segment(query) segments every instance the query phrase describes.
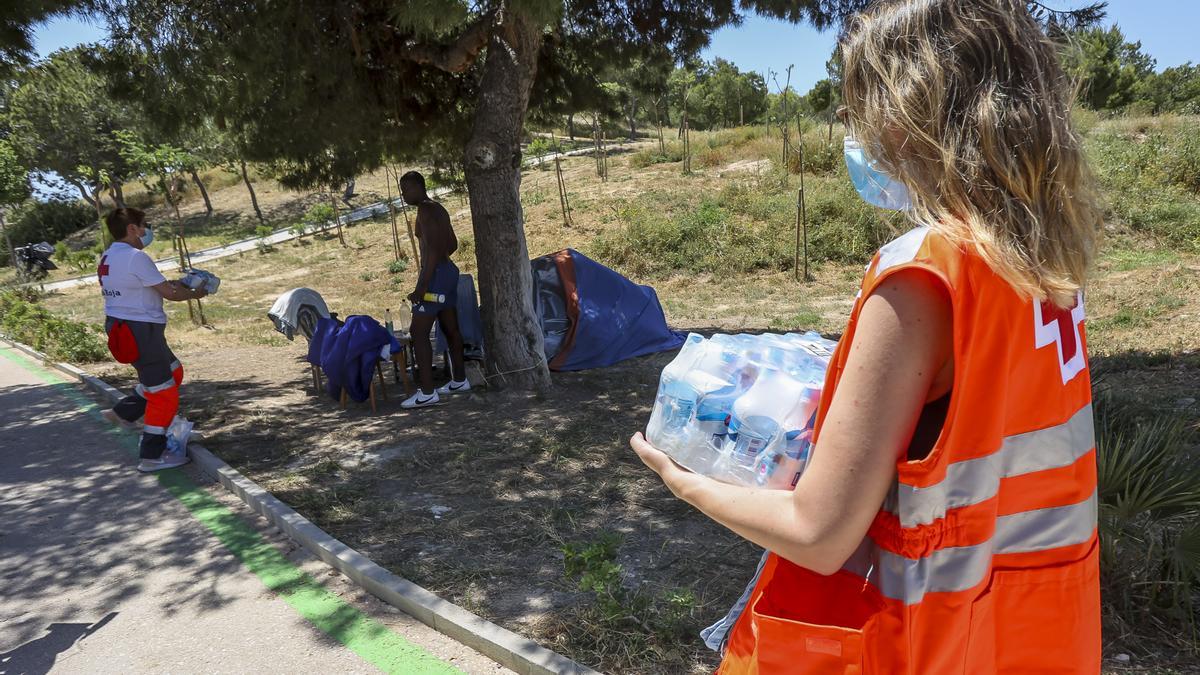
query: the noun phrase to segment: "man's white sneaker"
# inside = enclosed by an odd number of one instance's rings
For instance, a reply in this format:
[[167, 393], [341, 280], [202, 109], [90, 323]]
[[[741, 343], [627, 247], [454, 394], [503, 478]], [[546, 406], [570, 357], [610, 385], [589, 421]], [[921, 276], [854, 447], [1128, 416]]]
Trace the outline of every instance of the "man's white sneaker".
[[441, 401], [436, 390], [433, 394], [428, 395], [418, 390], [415, 394], [401, 403], [402, 409], [411, 409], [432, 406], [437, 404]]
[[436, 393], [440, 395], [448, 395], [470, 391], [471, 387], [469, 380], [457, 381], [452, 380], [436, 390]]
[[147, 473], [154, 472], [177, 467], [188, 463], [191, 459], [185, 454], [177, 454], [168, 452], [164, 452], [160, 458], [156, 459], [142, 459], [137, 468], [139, 472]]
[[141, 430], [142, 425], [136, 422], [131, 422], [122, 418], [112, 409], [106, 409], [102, 411], [102, 416], [109, 422], [127, 429], [137, 430]]

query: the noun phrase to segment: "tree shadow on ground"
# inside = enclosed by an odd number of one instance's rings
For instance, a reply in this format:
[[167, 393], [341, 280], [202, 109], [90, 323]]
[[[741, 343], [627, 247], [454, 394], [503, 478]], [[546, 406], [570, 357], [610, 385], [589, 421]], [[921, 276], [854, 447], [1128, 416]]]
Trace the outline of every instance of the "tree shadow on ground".
[[[2, 644], [9, 662], [0, 664], [0, 672], [36, 672], [77, 640], [98, 630], [108, 618], [93, 624], [75, 622], [109, 614], [135, 599], [165, 618], [180, 615], [194, 617], [221, 610], [237, 599], [220, 580], [244, 572], [239, 558], [220, 546], [197, 547], [196, 542], [211, 535], [202, 522], [190, 517], [175, 519], [162, 528], [164, 515], [184, 510], [163, 483], [135, 472], [137, 434], [113, 429], [72, 399], [71, 385], [8, 385], [0, 390], [0, 536], [0, 617], [5, 618]], [[157, 580], [150, 589], [144, 577], [147, 570], [175, 570], [169, 581]]]
[[625, 585], [654, 595], [684, 589], [696, 597], [682, 647], [707, 666], [716, 665], [694, 634], [722, 615], [742, 591], [761, 551], [672, 496], [628, 447], [629, 436], [646, 425], [661, 368], [675, 356], [673, 352], [629, 360], [606, 369], [554, 375], [555, 388], [544, 397], [492, 391], [451, 398], [435, 409], [408, 411], [399, 408], [400, 390], [387, 375], [389, 395], [373, 416], [368, 405], [351, 402], [345, 410], [324, 393], [313, 393], [307, 364], [299, 354], [279, 353], [282, 363], [269, 375], [247, 363], [220, 376], [210, 371], [185, 382], [183, 408], [204, 435], [204, 445], [322, 527], [386, 567], [471, 610], [554, 647], [557, 628], [592, 601], [564, 571], [564, 546], [584, 546], [613, 533], [622, 539], [616, 557]]

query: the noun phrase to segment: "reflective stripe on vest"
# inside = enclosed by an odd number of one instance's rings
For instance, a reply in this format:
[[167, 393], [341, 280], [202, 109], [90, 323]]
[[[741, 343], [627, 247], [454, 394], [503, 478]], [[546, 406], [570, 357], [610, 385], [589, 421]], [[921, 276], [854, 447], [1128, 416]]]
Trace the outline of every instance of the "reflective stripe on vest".
[[869, 581], [886, 597], [910, 605], [922, 602], [926, 593], [963, 591], [975, 587], [987, 577], [994, 554], [1023, 553], [1058, 548], [1087, 542], [1096, 531], [1097, 515], [1097, 497], [1094, 492], [1088, 499], [1076, 504], [1027, 511], [997, 518], [995, 534], [992, 539], [974, 546], [937, 549], [924, 558], [911, 559], [873, 546], [868, 538], [842, 568]]
[[919, 488], [900, 483], [885, 508], [898, 516], [902, 527], [908, 528], [932, 523], [946, 515], [947, 510], [981, 503], [997, 495], [1001, 479], [1072, 465], [1095, 448], [1092, 405], [1088, 403], [1062, 424], [1005, 438], [999, 450], [988, 456], [948, 464], [945, 479], [933, 485]]

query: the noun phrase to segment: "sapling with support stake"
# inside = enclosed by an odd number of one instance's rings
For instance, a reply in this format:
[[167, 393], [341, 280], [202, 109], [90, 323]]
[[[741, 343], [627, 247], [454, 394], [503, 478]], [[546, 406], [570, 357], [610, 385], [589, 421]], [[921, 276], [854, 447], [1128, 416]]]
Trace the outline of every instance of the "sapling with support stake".
[[563, 223], [564, 227], [571, 227], [572, 223], [570, 206], [565, 185], [565, 181], [561, 165], [561, 154], [556, 154], [555, 158], [555, 164], [557, 183], [560, 199], [560, 205], [563, 217]]
[[[800, 184], [798, 192], [797, 213], [797, 233], [796, 256], [799, 257], [803, 252], [803, 280], [807, 282], [812, 281], [809, 272], [808, 242], [805, 200], [805, 188], [804, 179], [805, 165], [803, 135], [803, 129], [801, 121], [797, 116], [797, 127], [798, 139], [797, 150], [799, 158], [799, 176]], [[798, 281], [800, 271], [799, 260], [794, 263], [795, 273]]]
[[394, 255], [394, 260], [398, 261], [402, 258], [400, 249], [400, 245], [398, 231], [398, 225], [396, 217], [396, 211], [391, 189], [391, 178], [389, 168], [387, 164], [383, 166], [385, 173], [385, 182], [387, 189], [388, 208], [390, 217]]

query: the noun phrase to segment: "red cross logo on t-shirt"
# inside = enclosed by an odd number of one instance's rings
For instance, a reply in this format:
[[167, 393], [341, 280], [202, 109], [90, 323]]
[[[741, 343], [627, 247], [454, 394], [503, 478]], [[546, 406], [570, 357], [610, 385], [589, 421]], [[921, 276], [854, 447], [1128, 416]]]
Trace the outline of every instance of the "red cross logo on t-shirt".
[[1063, 384], [1067, 383], [1087, 367], [1079, 327], [1084, 319], [1083, 297], [1080, 292], [1073, 307], [1068, 309], [1058, 307], [1049, 302], [1034, 302], [1035, 347], [1040, 349], [1053, 343], [1056, 347]]
[[109, 267], [106, 262], [107, 258], [107, 254], [101, 258], [101, 260], [97, 270], [99, 283], [103, 286], [103, 281], [105, 276], [109, 274]]

